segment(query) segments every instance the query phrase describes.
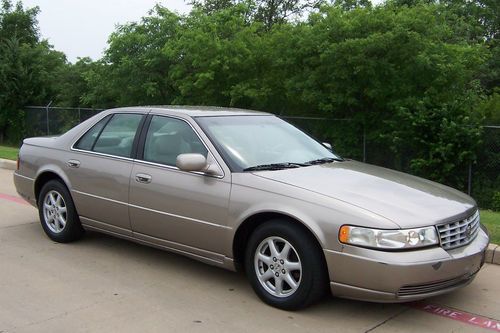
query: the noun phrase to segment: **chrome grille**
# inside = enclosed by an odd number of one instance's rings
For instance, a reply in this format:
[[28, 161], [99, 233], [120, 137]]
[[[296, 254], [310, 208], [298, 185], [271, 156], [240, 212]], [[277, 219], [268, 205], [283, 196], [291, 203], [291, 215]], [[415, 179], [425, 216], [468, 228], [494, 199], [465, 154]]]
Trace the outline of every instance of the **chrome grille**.
[[456, 248], [465, 245], [469, 243], [475, 238], [477, 234], [479, 229], [480, 223], [479, 211], [477, 209], [474, 214], [467, 218], [463, 220], [455, 222], [437, 225], [437, 227], [439, 234], [441, 245], [445, 250]]
[[404, 286], [400, 288], [397, 294], [399, 297], [419, 295], [420, 294], [425, 294], [445, 290], [451, 288], [457, 287], [470, 281], [470, 279], [474, 277], [476, 273], [472, 273], [474, 274], [461, 276], [453, 279], [446, 280], [429, 283], [418, 285], [410, 285]]

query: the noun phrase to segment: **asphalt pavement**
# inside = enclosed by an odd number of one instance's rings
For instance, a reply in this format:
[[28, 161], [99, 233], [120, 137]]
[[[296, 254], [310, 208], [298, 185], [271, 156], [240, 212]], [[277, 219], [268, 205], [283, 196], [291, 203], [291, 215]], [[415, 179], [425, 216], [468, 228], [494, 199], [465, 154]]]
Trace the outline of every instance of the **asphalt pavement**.
[[354, 301], [328, 297], [320, 303], [302, 311], [288, 312], [267, 306], [256, 297], [243, 274], [226, 271], [180, 256], [97, 233], [87, 232], [83, 240], [69, 244], [58, 244], [46, 237], [40, 225], [37, 211], [18, 197], [12, 182], [12, 171], [0, 169], [0, 333], [15, 332], [239, 332], [500, 332], [500, 266], [486, 264], [472, 284], [454, 293], [429, 299], [417, 304], [380, 304]]

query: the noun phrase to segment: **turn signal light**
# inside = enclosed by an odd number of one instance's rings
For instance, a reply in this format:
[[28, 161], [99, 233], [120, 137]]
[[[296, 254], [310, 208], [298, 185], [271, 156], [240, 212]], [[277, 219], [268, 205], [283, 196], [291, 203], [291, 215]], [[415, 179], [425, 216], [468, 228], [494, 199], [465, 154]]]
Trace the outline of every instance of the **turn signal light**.
[[341, 227], [339, 231], [339, 241], [342, 243], [348, 243], [349, 236], [349, 232], [350, 230], [349, 226], [344, 225], [344, 226]]

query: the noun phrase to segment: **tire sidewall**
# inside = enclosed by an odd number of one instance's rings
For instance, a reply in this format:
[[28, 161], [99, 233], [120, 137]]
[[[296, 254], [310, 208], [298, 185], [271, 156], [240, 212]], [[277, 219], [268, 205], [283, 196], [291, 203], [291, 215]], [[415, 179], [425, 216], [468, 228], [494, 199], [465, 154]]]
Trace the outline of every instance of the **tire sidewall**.
[[[56, 180], [51, 180], [43, 186], [38, 199], [38, 205], [39, 215], [42, 227], [49, 238], [57, 242], [66, 243], [78, 239], [83, 232], [73, 201], [69, 192], [65, 185]], [[44, 201], [48, 192], [53, 190], [56, 191], [63, 197], [66, 207], [66, 224], [63, 230], [59, 233], [53, 232], [47, 225], [43, 211]]]
[[[272, 220], [257, 228], [251, 236], [247, 245], [245, 257], [245, 268], [247, 276], [253, 288], [259, 297], [266, 303], [279, 308], [287, 310], [294, 310], [302, 308], [316, 300], [314, 294], [320, 294], [323, 286], [318, 284], [324, 284], [324, 267], [322, 257], [322, 253], [318, 252], [319, 246], [316, 240], [311, 237], [300, 228], [284, 220]], [[260, 282], [255, 271], [254, 258], [257, 248], [261, 243], [265, 239], [273, 236], [280, 237], [288, 241], [295, 249], [300, 258], [302, 268], [300, 285], [296, 291], [291, 295], [287, 297], [277, 297], [266, 291]]]

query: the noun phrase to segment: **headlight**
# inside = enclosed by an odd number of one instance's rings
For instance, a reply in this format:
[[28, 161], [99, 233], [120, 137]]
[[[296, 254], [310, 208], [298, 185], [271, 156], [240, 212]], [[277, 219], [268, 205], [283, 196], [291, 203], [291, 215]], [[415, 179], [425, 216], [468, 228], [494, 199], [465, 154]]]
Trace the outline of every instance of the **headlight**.
[[423, 247], [439, 244], [437, 233], [435, 227], [429, 227], [409, 229], [391, 230], [383, 230], [344, 225], [340, 228], [339, 235], [339, 241], [342, 243], [359, 246], [381, 249], [407, 249]]

